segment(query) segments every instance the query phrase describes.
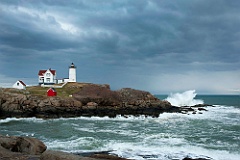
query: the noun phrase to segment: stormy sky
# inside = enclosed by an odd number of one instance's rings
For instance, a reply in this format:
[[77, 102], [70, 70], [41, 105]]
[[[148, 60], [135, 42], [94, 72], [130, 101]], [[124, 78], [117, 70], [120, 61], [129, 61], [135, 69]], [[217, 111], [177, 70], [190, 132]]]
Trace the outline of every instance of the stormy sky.
[[240, 89], [240, 0], [234, 0], [108, 0], [43, 0], [39, 1], [31, 0], [0, 0], [0, 87], [12, 86], [19, 78], [29, 85], [38, 84], [38, 70], [51, 68], [57, 70], [57, 78], [64, 78], [68, 76], [68, 67], [73, 61], [77, 67], [77, 81], [82, 82], [87, 82], [103, 84], [110, 84], [112, 89], [115, 90], [126, 87], [149, 91], [155, 94], [172, 93], [195, 89], [197, 93], [222, 94], [233, 94]]

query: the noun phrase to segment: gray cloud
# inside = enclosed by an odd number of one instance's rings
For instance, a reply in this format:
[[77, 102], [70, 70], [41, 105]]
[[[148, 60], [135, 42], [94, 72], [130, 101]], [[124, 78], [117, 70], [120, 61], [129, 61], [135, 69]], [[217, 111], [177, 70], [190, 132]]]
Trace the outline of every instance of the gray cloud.
[[[51, 0], [35, 1], [13, 1], [5, 0], [0, 2], [0, 71], [3, 76], [20, 78], [27, 70], [29, 77], [36, 78], [37, 70], [51, 67], [58, 69], [58, 75], [62, 77], [67, 76], [67, 67], [72, 61], [76, 63], [80, 74], [78, 81], [88, 81], [96, 83], [110, 83], [114, 89], [127, 86], [159, 92], [178, 91], [179, 87], [172, 87], [175, 80], [177, 86], [185, 80], [189, 82], [180, 85], [182, 90], [190, 88], [194, 89], [203, 87], [205, 92], [216, 92], [215, 88], [211, 88], [213, 81], [204, 81], [204, 75], [219, 77], [220, 72], [223, 76], [222, 82], [231, 82], [230, 88], [240, 88], [239, 83], [236, 79], [240, 76], [240, 56], [239, 52], [240, 30], [239, 10], [240, 4], [237, 0], [228, 1], [224, 0], [188, 0], [184, 1], [126, 0], [109, 2], [104, 0], [100, 1], [96, 0], [55, 1]], [[148, 83], [160, 81], [158, 90]], [[231, 77], [236, 77], [230, 80], [226, 80], [226, 76]], [[162, 86], [169, 88], [161, 91]], [[189, 79], [184, 75], [194, 76]], [[169, 77], [174, 80], [170, 84]], [[17, 68], [21, 68], [20, 72]]]

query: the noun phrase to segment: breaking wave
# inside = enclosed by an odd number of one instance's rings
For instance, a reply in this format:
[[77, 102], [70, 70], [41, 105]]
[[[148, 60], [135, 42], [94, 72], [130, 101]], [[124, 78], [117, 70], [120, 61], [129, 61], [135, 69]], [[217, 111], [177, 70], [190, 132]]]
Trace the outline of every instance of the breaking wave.
[[44, 123], [46, 120], [39, 118], [34, 117], [30, 118], [21, 118], [11, 117], [13, 118], [0, 119], [0, 124], [5, 124], [10, 123], [17, 122], [21, 123], [19, 122], [30, 122], [33, 123], [31, 122], [38, 123]]
[[197, 94], [195, 90], [190, 90], [186, 91], [182, 93], [177, 93], [171, 94], [165, 99], [169, 102], [174, 106], [193, 106], [199, 104], [203, 104], [204, 102], [203, 100], [197, 99], [193, 99], [195, 98]]

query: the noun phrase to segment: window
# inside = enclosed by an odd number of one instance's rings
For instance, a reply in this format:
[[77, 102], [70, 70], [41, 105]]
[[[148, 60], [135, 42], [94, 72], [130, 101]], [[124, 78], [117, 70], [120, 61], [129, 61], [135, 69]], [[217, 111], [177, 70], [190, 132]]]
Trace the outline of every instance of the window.
[[17, 86], [19, 86], [19, 83], [17, 83]]
[[43, 76], [42, 78], [41, 76], [39, 79], [39, 82], [43, 82], [44, 80]]
[[49, 77], [50, 77], [50, 73], [47, 73], [46, 76]]
[[49, 82], [50, 82], [50, 78], [47, 78], [46, 81]]

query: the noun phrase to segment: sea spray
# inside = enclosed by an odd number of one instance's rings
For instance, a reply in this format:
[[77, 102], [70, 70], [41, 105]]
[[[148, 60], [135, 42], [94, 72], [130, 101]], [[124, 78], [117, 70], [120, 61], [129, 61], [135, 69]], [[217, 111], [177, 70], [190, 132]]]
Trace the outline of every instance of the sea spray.
[[195, 90], [188, 90], [190, 91], [186, 91], [182, 93], [179, 93], [171, 94], [165, 99], [173, 105], [176, 106], [193, 106], [199, 104], [203, 104], [204, 102], [203, 100], [195, 99], [194, 98], [196, 97], [197, 93], [196, 94]]

